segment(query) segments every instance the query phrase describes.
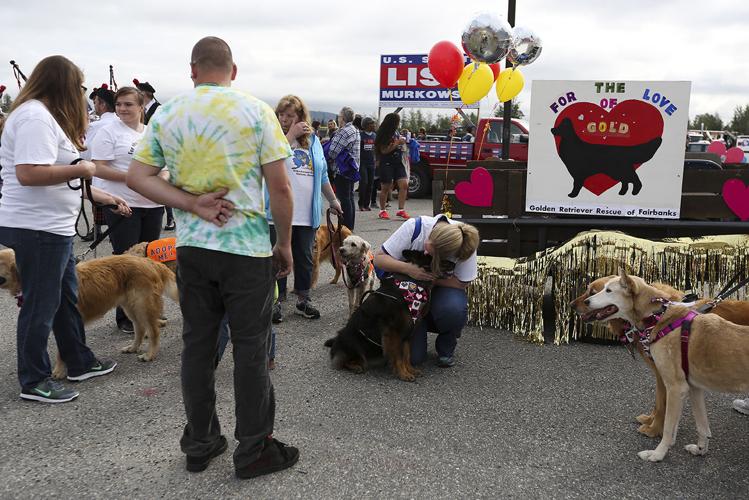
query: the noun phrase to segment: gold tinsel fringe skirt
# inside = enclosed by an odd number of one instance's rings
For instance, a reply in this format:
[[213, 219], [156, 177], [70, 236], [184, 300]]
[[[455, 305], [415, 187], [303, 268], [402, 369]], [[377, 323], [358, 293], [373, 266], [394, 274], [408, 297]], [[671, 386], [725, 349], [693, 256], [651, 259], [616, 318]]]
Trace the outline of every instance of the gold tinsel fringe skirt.
[[[650, 283], [661, 282], [687, 292], [694, 292], [701, 296], [712, 297], [740, 271], [747, 272], [747, 256], [749, 252], [749, 235], [708, 236], [697, 238], [678, 238], [655, 241], [632, 237], [616, 231], [590, 231], [579, 234], [563, 245], [521, 258], [479, 257], [478, 277], [468, 288], [468, 301], [469, 323], [478, 326], [487, 326], [513, 332], [517, 335], [539, 343], [544, 342], [543, 307], [544, 293], [552, 293], [554, 308], [554, 343], [559, 344], [581, 337], [589, 326], [583, 324], [569, 306], [570, 302], [582, 293], [590, 282], [601, 277], [618, 274], [620, 266]], [[605, 325], [593, 325], [591, 334], [593, 338], [615, 340]], [[743, 289], [730, 298], [744, 299], [747, 293]]]

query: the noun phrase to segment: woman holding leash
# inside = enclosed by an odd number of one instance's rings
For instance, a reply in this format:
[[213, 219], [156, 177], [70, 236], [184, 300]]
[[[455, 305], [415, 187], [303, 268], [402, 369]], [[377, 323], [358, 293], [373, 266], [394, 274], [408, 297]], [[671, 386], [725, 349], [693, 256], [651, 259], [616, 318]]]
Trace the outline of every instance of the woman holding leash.
[[[81, 192], [68, 187], [82, 179], [92, 179], [96, 166], [79, 158], [87, 125], [86, 103], [82, 88], [83, 74], [75, 64], [63, 56], [50, 56], [39, 62], [16, 99], [2, 131], [0, 161], [3, 184], [3, 198], [0, 207], [0, 243], [14, 250], [17, 269], [22, 281], [22, 296], [17, 325], [17, 343], [18, 375], [23, 399], [54, 403], [71, 401], [80, 394], [51, 379], [51, 369], [47, 349], [49, 334], [53, 330], [60, 354], [68, 369], [68, 380], [79, 381], [109, 373], [117, 366], [113, 361], [98, 360], [86, 344], [84, 326], [76, 305], [78, 288], [73, 251], [73, 239]], [[91, 194], [96, 201], [117, 206], [122, 215], [130, 211], [124, 200], [94, 188]]]
[[[313, 263], [312, 254], [316, 231], [320, 225], [321, 209], [321, 195], [325, 196], [331, 208], [342, 214], [341, 206], [332, 188], [328, 177], [327, 164], [321, 143], [313, 131], [307, 106], [298, 96], [288, 95], [281, 98], [276, 107], [276, 114], [293, 152], [293, 156], [286, 160], [286, 166], [294, 197], [294, 208], [292, 222], [292, 237], [291, 242], [294, 266], [294, 292], [297, 296], [296, 313], [310, 319], [316, 319], [320, 317], [319, 311], [311, 305], [310, 292]], [[274, 307], [273, 322], [278, 323], [283, 320], [280, 303], [286, 299], [286, 277], [278, 281], [279, 293], [279, 300]], [[275, 232], [271, 225], [271, 239], [275, 244]], [[269, 207], [267, 213], [268, 219], [272, 223]]]
[[[165, 207], [146, 198], [127, 187], [126, 182], [128, 168], [134, 151], [145, 131], [143, 122], [144, 110], [144, 95], [135, 87], [124, 87], [119, 89], [115, 95], [115, 111], [120, 120], [114, 120], [104, 126], [98, 131], [91, 144], [91, 157], [96, 165], [96, 177], [100, 179], [98, 186], [108, 192], [114, 193], [123, 198], [133, 210], [132, 216], [124, 219], [121, 215], [107, 211], [105, 217], [107, 224], [110, 228], [117, 224], [116, 229], [112, 230], [109, 237], [115, 255], [121, 254], [139, 242], [159, 240]], [[125, 333], [134, 333], [133, 323], [119, 306], [116, 311], [116, 320], [118, 328]], [[164, 175], [169, 175], [163, 169]]]
[[[427, 330], [437, 332], [436, 349], [438, 357], [437, 365], [444, 368], [454, 366], [454, 354], [457, 342], [467, 321], [467, 285], [477, 277], [476, 251], [480, 240], [477, 229], [473, 226], [452, 220], [441, 214], [435, 217], [423, 216], [409, 219], [385, 241], [375, 256], [375, 266], [382, 271], [403, 274], [418, 280], [433, 281], [428, 313], [416, 326], [411, 342], [411, 363], [416, 365], [425, 361], [427, 352]], [[417, 250], [432, 256], [432, 271], [428, 272], [414, 264], [403, 261], [401, 253], [405, 250]], [[452, 261], [455, 265], [452, 275], [446, 277], [441, 274], [441, 261]]]

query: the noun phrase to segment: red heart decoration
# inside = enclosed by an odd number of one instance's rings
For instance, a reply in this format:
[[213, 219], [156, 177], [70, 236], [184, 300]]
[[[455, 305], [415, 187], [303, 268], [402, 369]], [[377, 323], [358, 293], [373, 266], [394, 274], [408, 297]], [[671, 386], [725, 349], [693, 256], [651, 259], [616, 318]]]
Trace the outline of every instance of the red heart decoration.
[[[588, 143], [618, 146], [632, 146], [646, 143], [654, 139], [662, 136], [664, 124], [660, 111], [654, 105], [638, 100], [626, 100], [618, 104], [609, 112], [596, 104], [588, 102], [580, 102], [570, 105], [561, 112], [554, 123], [555, 128], [567, 117], [572, 121], [573, 127], [579, 138]], [[619, 182], [604, 174], [596, 174], [587, 178], [584, 183], [584, 187], [594, 194], [599, 196]], [[559, 153], [561, 137], [555, 136], [556, 147]], [[592, 131], [588, 128], [592, 124], [596, 124]], [[642, 164], [634, 164], [635, 171]]]
[[462, 181], [457, 184], [455, 188], [455, 194], [457, 199], [465, 205], [480, 207], [491, 207], [493, 203], [493, 191], [494, 193], [493, 179], [490, 173], [484, 167], [478, 167], [473, 170], [471, 174], [470, 181]]
[[730, 179], [723, 184], [722, 191], [722, 196], [728, 208], [743, 221], [749, 220], [749, 186], [746, 186], [740, 179]]

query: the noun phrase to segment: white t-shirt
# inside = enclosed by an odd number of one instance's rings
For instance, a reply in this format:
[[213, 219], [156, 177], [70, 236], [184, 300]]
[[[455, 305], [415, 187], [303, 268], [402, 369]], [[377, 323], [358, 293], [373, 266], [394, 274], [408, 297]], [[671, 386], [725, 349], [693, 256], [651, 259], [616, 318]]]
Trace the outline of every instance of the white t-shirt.
[[301, 147], [295, 142], [292, 146], [293, 155], [285, 160], [285, 163], [292, 188], [294, 203], [292, 225], [297, 226], [311, 226], [314, 179], [313, 164], [310, 151]]
[[[86, 132], [85, 141], [86, 150], [81, 153], [82, 158], [91, 161], [91, 145], [97, 132], [105, 126], [115, 121], [119, 121], [119, 119], [114, 112], [104, 112], [98, 120], [90, 122], [89, 126]], [[96, 180], [98, 179], [94, 178], [94, 185], [97, 185]]]
[[[443, 215], [433, 217], [427, 216], [421, 216], [421, 231], [413, 241], [412, 240], [416, 227], [416, 222], [417, 218], [412, 218], [403, 223], [383, 244], [382, 248], [387, 254], [396, 259], [403, 261], [402, 252], [405, 250], [411, 250], [424, 251], [424, 246], [436, 223], [440, 220], [445, 220], [451, 224], [460, 223], [450, 219]], [[455, 259], [448, 259], [456, 263], [454, 274], [455, 277], [462, 282], [472, 282], [477, 276], [477, 255], [475, 251], [466, 261], [458, 261]]]
[[[128, 169], [137, 146], [146, 131], [139, 132], [129, 127], [119, 120], [117, 120], [99, 129], [91, 145], [92, 160], [108, 160], [110, 167], [118, 171], [126, 173]], [[109, 193], [122, 197], [131, 207], [142, 208], [154, 208], [163, 206], [148, 199], [126, 186], [125, 182], [121, 182], [98, 178], [96, 186]]]
[[[71, 190], [65, 182], [50, 186], [22, 186], [16, 176], [16, 165], [22, 164], [45, 165], [67, 165], [79, 157], [79, 152], [68, 138], [47, 109], [40, 101], [30, 100], [21, 105], [8, 116], [2, 135], [0, 153], [1, 174], [3, 183], [0, 207], [0, 226], [43, 231], [64, 236], [75, 236], [75, 223], [81, 201], [81, 190]], [[75, 180], [70, 183], [74, 186], [79, 186], [81, 181]]]

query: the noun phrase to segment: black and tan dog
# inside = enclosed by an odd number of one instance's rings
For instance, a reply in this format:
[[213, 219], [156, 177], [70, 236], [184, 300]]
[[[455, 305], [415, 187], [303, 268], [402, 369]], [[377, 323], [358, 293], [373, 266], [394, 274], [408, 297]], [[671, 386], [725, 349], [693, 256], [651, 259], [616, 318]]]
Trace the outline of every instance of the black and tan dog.
[[[362, 373], [367, 370], [369, 360], [385, 357], [390, 364], [395, 375], [403, 381], [413, 381], [420, 372], [410, 364], [410, 342], [415, 326], [427, 313], [431, 282], [418, 281], [406, 275], [394, 274], [383, 277], [380, 281], [381, 285], [376, 291], [368, 293], [360, 307], [355, 310], [344, 328], [340, 330], [336, 336], [326, 341], [325, 346], [330, 348], [331, 361], [336, 369], [347, 369], [357, 373]], [[404, 259], [431, 272], [431, 256], [418, 251], [406, 250], [403, 254]], [[443, 274], [450, 274], [454, 268], [454, 263], [444, 260], [446, 268], [442, 270]]]

